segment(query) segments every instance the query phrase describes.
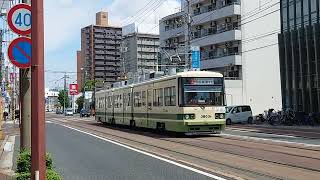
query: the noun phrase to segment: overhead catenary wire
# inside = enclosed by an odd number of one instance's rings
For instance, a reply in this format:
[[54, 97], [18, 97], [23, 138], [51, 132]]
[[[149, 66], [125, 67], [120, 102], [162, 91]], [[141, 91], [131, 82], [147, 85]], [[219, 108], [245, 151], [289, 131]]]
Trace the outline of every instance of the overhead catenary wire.
[[[141, 8], [136, 12], [133, 14], [136, 14], [136, 16], [132, 16], [128, 17], [121, 22], [122, 25], [123, 23], [123, 25], [131, 22], [132, 19], [135, 19], [133, 18], [140, 14], [141, 11], [148, 7], [148, 5], [154, 0], [149, 0], [147, 4]], [[131, 21], [130, 19], [131, 17]]]
[[149, 6], [149, 7], [142, 11], [143, 12], [136, 14], [138, 15], [133, 16], [132, 20], [127, 23], [129, 24], [135, 22], [139, 19], [140, 19], [145, 16], [145, 14], [149, 12], [150, 10], [150, 9], [154, 8], [157, 3], [161, 1], [162, 0], [156, 0], [150, 5]]
[[149, 14], [156, 11], [157, 9], [161, 7], [163, 3], [167, 1], [168, 0], [163, 0], [165, 1], [159, 1], [158, 4], [147, 13], [144, 15], [146, 16], [142, 16], [147, 18], [143, 18], [142, 21], [137, 21], [139, 22], [137, 26], [141, 25], [148, 17], [148, 13]]

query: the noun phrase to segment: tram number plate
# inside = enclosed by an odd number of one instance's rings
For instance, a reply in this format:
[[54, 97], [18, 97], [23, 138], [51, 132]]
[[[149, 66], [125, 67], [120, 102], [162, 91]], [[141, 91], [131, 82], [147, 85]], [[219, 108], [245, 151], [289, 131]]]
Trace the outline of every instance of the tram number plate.
[[212, 118], [212, 116], [210, 115], [201, 115], [201, 118], [206, 118], [204, 119]]

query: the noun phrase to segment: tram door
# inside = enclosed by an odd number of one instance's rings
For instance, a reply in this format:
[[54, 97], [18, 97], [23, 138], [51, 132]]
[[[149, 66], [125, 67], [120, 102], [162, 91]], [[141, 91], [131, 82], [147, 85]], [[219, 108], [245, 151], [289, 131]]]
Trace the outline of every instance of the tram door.
[[147, 91], [147, 126], [148, 128], [150, 123], [148, 122], [150, 121], [149, 118], [151, 112], [152, 114], [152, 99], [153, 101], [152, 96], [152, 91], [153, 90], [149, 89]]

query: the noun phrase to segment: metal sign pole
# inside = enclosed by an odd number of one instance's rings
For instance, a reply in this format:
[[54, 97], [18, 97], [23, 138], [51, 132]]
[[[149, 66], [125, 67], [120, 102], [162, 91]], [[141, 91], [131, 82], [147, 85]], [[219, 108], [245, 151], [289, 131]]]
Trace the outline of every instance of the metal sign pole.
[[44, 30], [43, 7], [43, 0], [31, 0], [32, 28], [32, 50], [31, 73], [32, 80], [31, 83], [32, 111], [32, 130], [31, 134], [32, 140], [31, 153], [31, 174], [32, 180], [45, 180], [46, 169], [45, 156], [45, 106], [44, 99], [45, 95], [44, 90]]

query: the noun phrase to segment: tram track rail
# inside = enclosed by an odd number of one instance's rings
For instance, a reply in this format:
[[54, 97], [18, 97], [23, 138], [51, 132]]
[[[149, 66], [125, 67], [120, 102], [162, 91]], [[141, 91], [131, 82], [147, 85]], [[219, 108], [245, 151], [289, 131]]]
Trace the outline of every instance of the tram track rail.
[[[125, 140], [131, 142], [163, 150], [174, 153], [179, 154], [186, 156], [190, 156], [210, 163], [226, 167], [234, 170], [239, 171], [256, 176], [263, 177], [267, 179], [287, 179], [287, 178], [275, 176], [271, 174], [268, 174], [264, 172], [259, 172], [250, 170], [220, 162], [207, 159], [199, 156], [195, 156], [181, 152], [166, 148], [156, 145], [144, 142], [130, 138], [117, 135], [100, 130], [96, 129], [96, 126], [101, 127], [106, 127], [101, 124], [96, 123], [94, 127], [93, 124], [68, 123], [67, 123], [69, 125], [73, 127], [81, 128], [87, 131], [93, 132], [98, 135], [100, 134], [105, 136], [114, 138], [118, 140], [119, 139]], [[292, 168], [297, 168], [310, 171], [319, 172], [319, 169], [312, 168], [295, 165], [273, 161], [268, 160], [263, 158], [259, 158], [232, 152], [227, 152], [224, 150], [219, 150], [212, 148], [204, 147], [198, 144], [194, 144], [166, 138], [166, 136], [160, 135], [160, 139], [158, 136], [158, 139], [163, 141], [180, 144], [186, 146], [190, 146], [195, 148], [199, 148], [204, 150], [217, 152], [224, 153], [241, 157], [274, 164], [280, 165]], [[296, 156], [296, 157], [313, 159], [307, 156]], [[202, 140], [196, 139], [197, 141], [206, 142], [211, 142], [207, 140]], [[289, 153], [281, 153], [286, 155], [295, 156]], [[230, 145], [229, 143], [221, 143], [219, 144]], [[254, 148], [257, 150], [261, 150], [261, 148]], [[316, 160], [320, 160], [319, 158], [312, 158]], [[274, 151], [274, 153], [279, 153], [281, 152]], [[59, 121], [60, 120], [55, 120], [54, 122]], [[113, 128], [111, 127], [114, 130], [119, 130]], [[244, 146], [240, 147], [248, 148]], [[65, 124], [67, 122], [62, 122]], [[131, 132], [123, 131], [129, 133]], [[140, 135], [142, 134], [137, 134]]]

